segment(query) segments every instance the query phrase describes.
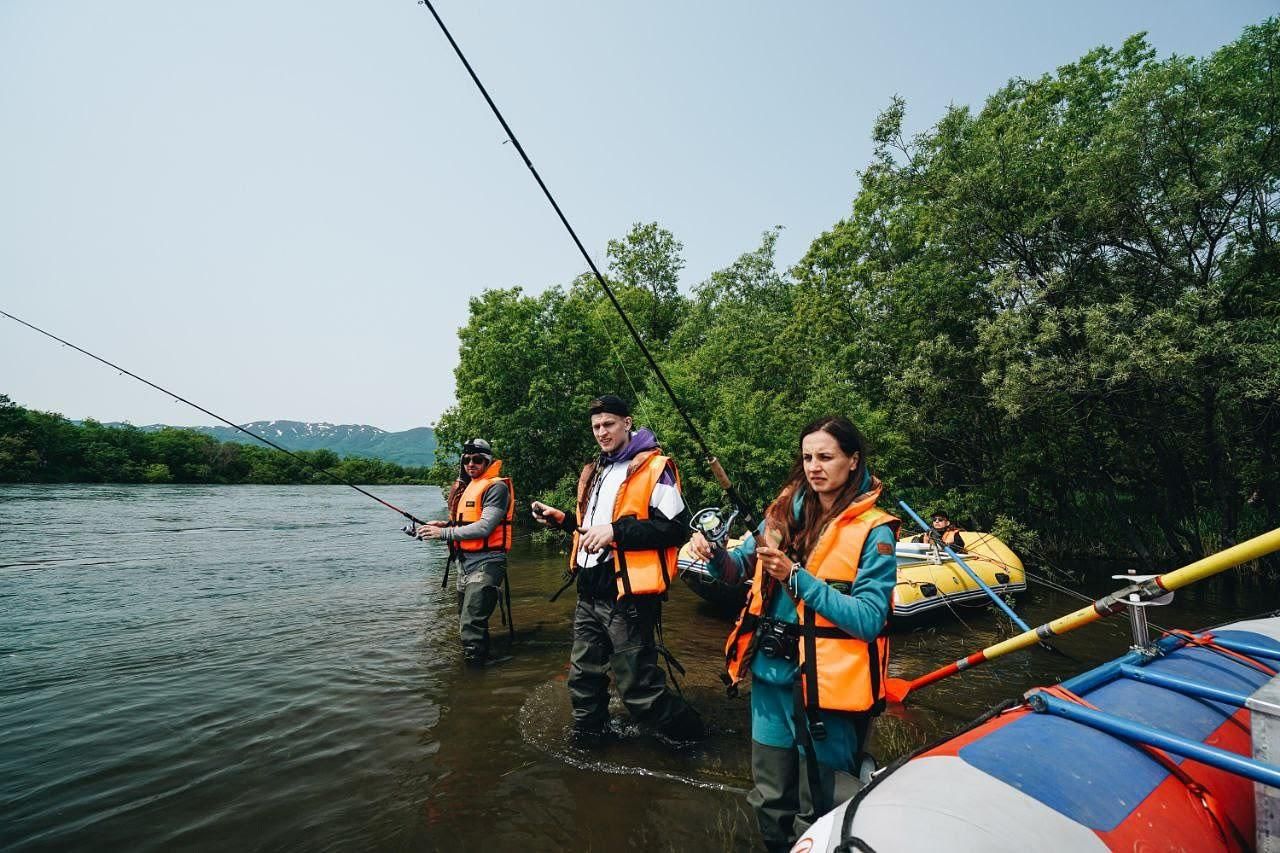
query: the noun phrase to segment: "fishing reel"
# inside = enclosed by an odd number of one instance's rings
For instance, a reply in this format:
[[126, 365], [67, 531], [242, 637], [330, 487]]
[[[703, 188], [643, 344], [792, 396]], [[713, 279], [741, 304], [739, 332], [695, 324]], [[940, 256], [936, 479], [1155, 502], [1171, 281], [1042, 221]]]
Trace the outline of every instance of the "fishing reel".
[[417, 537], [417, 524], [411, 521], [408, 525], [402, 526], [401, 531], [405, 534], [415, 538]]
[[702, 534], [713, 547], [723, 548], [731, 527], [739, 514], [738, 510], [716, 507], [709, 507], [698, 511], [691, 519], [690, 526], [693, 530]]

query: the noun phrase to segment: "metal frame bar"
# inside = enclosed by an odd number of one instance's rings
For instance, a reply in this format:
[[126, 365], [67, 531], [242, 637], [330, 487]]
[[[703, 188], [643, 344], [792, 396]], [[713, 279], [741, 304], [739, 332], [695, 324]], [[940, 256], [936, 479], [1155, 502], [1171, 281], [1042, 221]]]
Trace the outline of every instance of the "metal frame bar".
[[1246, 706], [1250, 696], [1239, 692], [1227, 690], [1188, 680], [1151, 671], [1143, 667], [1122, 664], [1119, 668], [1119, 676], [1128, 678], [1190, 696], [1227, 704], [1238, 708]]
[[1191, 740], [1124, 718], [1087, 708], [1081, 705], [1037, 691], [1028, 698], [1033, 711], [1049, 714], [1090, 727], [1126, 741], [1149, 745], [1249, 779], [1280, 790], [1280, 767], [1253, 760], [1234, 753]]
[[1266, 658], [1272, 660], [1280, 660], [1280, 650], [1273, 649], [1246, 641], [1224, 638], [1214, 635], [1211, 642], [1228, 650], [1254, 657]]

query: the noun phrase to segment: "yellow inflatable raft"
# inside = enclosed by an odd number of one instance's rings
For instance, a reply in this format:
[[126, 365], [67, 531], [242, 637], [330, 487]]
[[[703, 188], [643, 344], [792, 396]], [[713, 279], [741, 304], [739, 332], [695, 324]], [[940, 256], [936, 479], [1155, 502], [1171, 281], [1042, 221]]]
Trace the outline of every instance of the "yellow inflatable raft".
[[[893, 594], [891, 622], [904, 624], [960, 606], [984, 606], [990, 603], [980, 586], [956, 563], [942, 551], [928, 544], [903, 541], [896, 544], [897, 580]], [[964, 550], [960, 555], [993, 591], [1005, 597], [1026, 589], [1026, 579], [1021, 561], [1001, 540], [989, 533], [963, 531]], [[701, 598], [726, 610], [735, 611], [742, 607], [747, 585], [728, 586], [716, 579], [701, 562], [692, 557], [686, 545], [680, 552], [678, 563], [681, 579]], [[734, 548], [743, 540], [735, 537], [727, 545]]]
[[[958, 606], [989, 605], [990, 601], [986, 594], [964, 569], [941, 550], [930, 544], [904, 541], [897, 544], [897, 583], [894, 589], [891, 619], [899, 622], [913, 620]], [[1001, 540], [989, 533], [962, 531], [965, 549], [959, 554], [965, 563], [998, 595], [1008, 596], [1026, 589], [1025, 573], [1021, 561]]]

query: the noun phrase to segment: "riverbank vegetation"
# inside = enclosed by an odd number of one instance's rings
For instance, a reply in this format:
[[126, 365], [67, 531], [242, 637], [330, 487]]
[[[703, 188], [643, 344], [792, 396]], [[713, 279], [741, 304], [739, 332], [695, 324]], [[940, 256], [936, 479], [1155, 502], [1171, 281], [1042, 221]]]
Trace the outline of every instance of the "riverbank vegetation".
[[[642, 224], [608, 246], [608, 276], [693, 420], [748, 498], [759, 506], [783, 481], [801, 424], [822, 413], [845, 413], [873, 441], [875, 467], [893, 498], [904, 498], [922, 512], [943, 506], [970, 528], [999, 530], [1018, 547], [1050, 557], [1117, 556], [1148, 564], [1184, 562], [1280, 523], [1280, 25], [1273, 18], [1206, 58], [1159, 58], [1141, 35], [1035, 79], [1010, 81], [977, 109], [957, 105], [921, 132], [908, 132], [907, 104], [894, 98], [870, 130], [876, 146], [849, 215], [815, 238], [799, 263], [780, 270], [775, 260], [776, 232], [686, 293], [677, 288], [683, 244], [658, 223]], [[461, 337], [456, 402], [436, 428], [443, 449], [477, 434], [493, 440], [521, 494], [568, 506], [579, 465], [592, 454], [585, 403], [609, 390], [638, 400], [638, 423], [652, 426], [681, 465], [686, 491], [695, 507], [723, 500], [682, 423], [594, 280], [586, 276], [534, 295], [517, 288], [488, 290], [474, 299]]]
[[220, 441], [191, 430], [168, 428], [148, 432], [131, 426], [106, 426], [91, 420], [78, 424], [56, 414], [25, 409], [0, 394], [0, 482], [25, 483], [109, 482], [114, 483], [329, 484], [335, 481], [319, 472], [325, 469], [343, 481], [365, 484], [418, 484], [431, 482], [428, 468], [408, 468], [379, 460], [352, 457], [342, 458], [330, 450], [294, 451], [320, 470], [270, 447]]

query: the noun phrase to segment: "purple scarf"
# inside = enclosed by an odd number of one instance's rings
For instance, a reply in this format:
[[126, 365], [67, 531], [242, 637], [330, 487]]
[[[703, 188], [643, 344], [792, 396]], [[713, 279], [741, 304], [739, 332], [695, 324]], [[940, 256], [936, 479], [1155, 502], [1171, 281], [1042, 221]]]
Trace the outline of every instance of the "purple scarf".
[[599, 461], [600, 465], [610, 465], [615, 463], [629, 461], [637, 455], [642, 452], [658, 447], [655, 435], [649, 428], [641, 428], [632, 434], [628, 443], [618, 451], [609, 454], [601, 453]]
[[[609, 465], [629, 461], [641, 453], [659, 447], [654, 434], [649, 428], [641, 428], [632, 434], [628, 443], [622, 448], [614, 453], [608, 454], [601, 453], [597, 462], [597, 470], [601, 470]], [[676, 482], [669, 467], [659, 477], [659, 482], [668, 485], [672, 485]]]

